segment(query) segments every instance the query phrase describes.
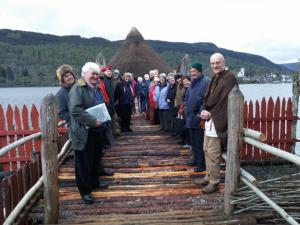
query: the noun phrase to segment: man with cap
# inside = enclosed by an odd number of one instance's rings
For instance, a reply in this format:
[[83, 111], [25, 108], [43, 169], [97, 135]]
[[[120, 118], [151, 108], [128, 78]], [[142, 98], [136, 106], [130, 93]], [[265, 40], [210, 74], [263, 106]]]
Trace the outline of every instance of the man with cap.
[[76, 77], [74, 72], [71, 66], [69, 65], [62, 65], [57, 69], [56, 74], [57, 80], [58, 80], [61, 87], [57, 93], [56, 92], [55, 98], [57, 99], [59, 108], [59, 118], [66, 121], [68, 124], [70, 121], [69, 109], [68, 107], [69, 99], [68, 95], [71, 88], [74, 84], [76, 80]]
[[195, 172], [200, 172], [205, 171], [205, 161], [203, 149], [203, 141], [204, 131], [200, 127], [200, 122], [201, 120], [199, 116], [200, 112], [205, 108], [203, 103], [205, 94], [209, 84], [210, 80], [208, 77], [202, 74], [202, 64], [198, 63], [193, 63], [190, 71], [191, 79], [191, 83], [186, 92], [184, 102], [184, 111], [186, 118], [186, 122], [185, 126], [189, 129], [192, 150], [193, 160], [188, 164], [196, 166]]
[[214, 74], [214, 75], [210, 84], [204, 100], [205, 108], [201, 113], [201, 118], [206, 120], [205, 125], [205, 132], [203, 148], [205, 153], [206, 167], [207, 174], [204, 178], [195, 180], [195, 183], [203, 187], [202, 190], [205, 193], [212, 193], [218, 190], [218, 186], [220, 181], [220, 164], [221, 150], [226, 151], [227, 147], [227, 128], [228, 114], [227, 116], [228, 108], [228, 95], [234, 86], [239, 84], [233, 73], [225, 67], [225, 60], [223, 55], [219, 53], [216, 53], [211, 56], [210, 60], [211, 68]]

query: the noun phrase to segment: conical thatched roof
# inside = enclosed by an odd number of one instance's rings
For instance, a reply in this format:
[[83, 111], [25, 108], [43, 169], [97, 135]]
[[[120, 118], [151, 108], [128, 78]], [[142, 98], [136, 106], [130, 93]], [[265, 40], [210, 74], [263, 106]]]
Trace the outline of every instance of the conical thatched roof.
[[164, 72], [167, 73], [172, 71], [167, 64], [161, 58], [149, 45], [147, 45], [143, 37], [139, 31], [134, 27], [133, 27], [127, 36], [125, 41], [121, 49], [113, 56], [108, 64], [112, 65], [113, 68], [118, 68], [122, 73], [129, 72], [133, 73], [135, 77], [143, 75], [147, 73], [152, 69], [159, 69], [160, 72]]

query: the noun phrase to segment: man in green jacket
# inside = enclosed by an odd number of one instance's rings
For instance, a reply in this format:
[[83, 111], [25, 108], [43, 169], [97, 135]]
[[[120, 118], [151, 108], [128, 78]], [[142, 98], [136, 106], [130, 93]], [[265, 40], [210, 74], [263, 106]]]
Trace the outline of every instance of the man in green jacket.
[[83, 200], [87, 203], [90, 204], [94, 203], [94, 199], [91, 194], [92, 190], [106, 188], [107, 184], [100, 184], [98, 171], [101, 158], [102, 148], [103, 142], [105, 138], [105, 131], [107, 124], [102, 122], [87, 112], [86, 109], [102, 103], [104, 103], [103, 97], [97, 86], [100, 72], [99, 66], [92, 62], [87, 62], [82, 68], [82, 77], [72, 87], [69, 94], [69, 107], [71, 122], [71, 127], [72, 147], [75, 151], [75, 173], [76, 183]]

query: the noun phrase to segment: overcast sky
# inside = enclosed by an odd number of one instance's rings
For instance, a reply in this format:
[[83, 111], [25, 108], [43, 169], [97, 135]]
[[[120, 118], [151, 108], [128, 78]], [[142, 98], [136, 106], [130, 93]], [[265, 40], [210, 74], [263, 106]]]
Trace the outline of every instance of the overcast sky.
[[125, 38], [131, 27], [135, 26], [141, 32], [145, 39], [184, 42], [211, 42], [222, 48], [261, 55], [276, 63], [295, 62], [300, 58], [300, 0], [105, 0], [92, 1], [88, 0], [0, 0], [0, 29], [6, 28], [16, 30], [30, 31], [60, 35], [79, 35], [83, 37], [101, 37], [111, 40], [120, 40]]

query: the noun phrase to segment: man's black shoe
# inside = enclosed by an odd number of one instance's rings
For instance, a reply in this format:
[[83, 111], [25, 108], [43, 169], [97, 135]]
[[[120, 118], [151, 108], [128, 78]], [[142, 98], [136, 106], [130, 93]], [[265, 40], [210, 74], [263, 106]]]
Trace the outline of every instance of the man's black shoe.
[[90, 194], [85, 194], [87, 195], [83, 195], [81, 196], [83, 200], [86, 204], [93, 204], [95, 201], [92, 195]]
[[182, 139], [181, 141], [178, 141], [177, 144], [181, 145], [185, 143]]
[[130, 127], [129, 129], [128, 127], [127, 132], [133, 132], [133, 131]]
[[177, 135], [176, 131], [175, 133], [172, 133], [171, 136], [173, 137], [177, 136]]
[[98, 190], [101, 189], [99, 190], [107, 189], [109, 185], [107, 183], [101, 182], [103, 183], [100, 183], [94, 186], [93, 189], [94, 190]]
[[114, 174], [114, 172], [103, 171], [98, 174], [101, 176], [113, 176]]

